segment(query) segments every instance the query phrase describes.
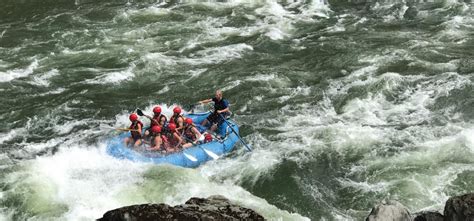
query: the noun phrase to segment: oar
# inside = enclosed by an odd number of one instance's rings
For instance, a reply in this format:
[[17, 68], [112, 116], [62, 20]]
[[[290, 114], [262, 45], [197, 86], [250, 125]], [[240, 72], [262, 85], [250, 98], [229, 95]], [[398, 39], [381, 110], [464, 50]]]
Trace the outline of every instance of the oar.
[[159, 125], [159, 122], [154, 119], [152, 119], [154, 118], [148, 115], [144, 114], [142, 110], [137, 108], [137, 111], [136, 111], [139, 116], [144, 116], [153, 121], [158, 125]]
[[[196, 145], [197, 147], [201, 149], [209, 156], [215, 160], [216, 160], [220, 157], [218, 155], [211, 151], [205, 148], [200, 146], [201, 145]], [[188, 141], [190, 141], [187, 137], [183, 137]]]
[[125, 128], [115, 128], [116, 130], [123, 131], [132, 131], [137, 132], [139, 131], [135, 129]]
[[199, 146], [199, 148], [200, 148], [209, 156], [215, 160], [219, 159], [219, 156], [213, 152], [204, 148]]
[[143, 116], [150, 117], [146, 115], [145, 115], [142, 110], [137, 108], [137, 111], [136, 111], [139, 116]]
[[183, 155], [190, 160], [194, 162], [197, 162], [198, 161], [195, 157], [191, 155], [186, 153], [185, 150], [185, 149], [182, 145], [183, 144], [179, 144], [179, 146], [181, 146]]
[[221, 117], [224, 122], [228, 124], [227, 125], [231, 128], [232, 132], [236, 135], [241, 142], [247, 149], [248, 151], [252, 151], [252, 147], [251, 149], [250, 146], [244, 142], [242, 138], [240, 136], [233, 128], [230, 124], [221, 114], [217, 113], [215, 114], [217, 114]]
[[197, 162], [198, 161], [195, 157], [184, 152], [184, 148], [183, 151], [183, 155], [190, 160], [194, 162]]

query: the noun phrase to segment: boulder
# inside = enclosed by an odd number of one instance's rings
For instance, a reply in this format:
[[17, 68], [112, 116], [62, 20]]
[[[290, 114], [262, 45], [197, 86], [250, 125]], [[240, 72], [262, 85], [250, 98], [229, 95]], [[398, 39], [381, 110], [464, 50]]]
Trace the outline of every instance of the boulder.
[[460, 195], [462, 196], [457, 196], [449, 198], [445, 205], [444, 212], [445, 221], [474, 221], [474, 193], [469, 193], [471, 194]]
[[412, 221], [412, 218], [407, 208], [398, 202], [394, 201], [383, 201], [383, 202], [375, 206], [372, 210], [369, 215], [366, 219], [366, 221]]
[[442, 214], [438, 212], [426, 211], [421, 212], [417, 213], [413, 216], [415, 216], [414, 221], [444, 221], [444, 218]]
[[172, 220], [201, 220], [205, 221], [220, 220], [264, 220], [263, 216], [250, 209], [242, 207], [232, 203], [227, 199], [221, 196], [212, 196], [206, 199], [200, 198], [190, 198], [185, 204], [179, 205], [173, 207], [166, 204], [145, 204], [128, 206], [112, 210], [105, 213], [102, 218], [97, 219], [100, 221], [137, 221]]

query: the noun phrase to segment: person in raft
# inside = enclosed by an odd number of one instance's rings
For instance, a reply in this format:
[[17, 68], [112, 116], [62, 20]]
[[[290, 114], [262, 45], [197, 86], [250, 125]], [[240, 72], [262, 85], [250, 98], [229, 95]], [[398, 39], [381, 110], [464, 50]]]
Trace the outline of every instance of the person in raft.
[[134, 144], [132, 145], [136, 148], [141, 144], [142, 140], [142, 130], [143, 124], [142, 122], [138, 120], [138, 115], [137, 115], [134, 113], [129, 116], [129, 120], [132, 122], [129, 128], [130, 130], [131, 136], [126, 138], [125, 140], [125, 144], [128, 146]]
[[166, 135], [167, 140], [166, 151], [169, 152], [174, 152], [179, 151], [179, 147], [182, 147], [183, 143], [183, 139], [181, 137], [180, 133], [178, 133], [177, 129], [175, 124], [171, 122], [171, 123], [168, 124], [168, 132]]
[[200, 104], [206, 104], [210, 102], [214, 102], [214, 112], [207, 117], [200, 125], [207, 126], [209, 122], [211, 125], [210, 129], [212, 132], [216, 130], [221, 123], [222, 125], [223, 120], [226, 116], [230, 115], [229, 102], [225, 99], [223, 98], [223, 94], [221, 90], [216, 90], [215, 95], [216, 96], [212, 98], [199, 101]]
[[164, 127], [167, 121], [167, 119], [165, 115], [161, 114], [162, 111], [160, 106], [155, 106], [153, 109], [153, 113], [154, 113], [153, 117], [147, 115], [143, 115], [146, 117], [150, 119], [150, 126], [145, 132], [145, 136], [149, 136], [151, 130], [154, 126], [158, 126], [162, 128]]
[[190, 118], [186, 118], [185, 121], [185, 125], [183, 131], [183, 137], [187, 143], [184, 144], [183, 147], [184, 148], [190, 147], [198, 143], [198, 142], [202, 135], [201, 134], [198, 130], [193, 123], [193, 120]]
[[162, 127], [156, 125], [152, 127], [151, 128], [149, 136], [149, 142], [150, 146], [149, 150], [155, 151], [159, 151], [164, 150], [164, 144], [167, 139], [161, 132], [162, 132]]
[[184, 118], [181, 114], [181, 108], [177, 106], [173, 110], [173, 114], [170, 118], [169, 124], [170, 123], [171, 125], [171, 123], [175, 124], [176, 128], [176, 131], [180, 134], [182, 134], [184, 126]]

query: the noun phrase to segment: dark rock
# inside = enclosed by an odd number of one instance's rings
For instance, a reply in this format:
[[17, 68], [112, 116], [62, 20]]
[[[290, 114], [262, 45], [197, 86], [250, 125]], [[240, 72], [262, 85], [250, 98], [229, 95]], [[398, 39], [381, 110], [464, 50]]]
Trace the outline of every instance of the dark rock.
[[415, 216], [414, 221], [444, 221], [444, 218], [442, 214], [438, 212], [424, 211], [422, 212], [416, 213]]
[[469, 193], [471, 194], [464, 194], [466, 195], [452, 197], [447, 201], [444, 209], [444, 213], [445, 221], [474, 221], [474, 193]]
[[366, 219], [366, 221], [412, 221], [412, 219], [408, 209], [398, 202], [394, 201], [390, 201], [386, 202], [385, 201], [373, 208], [369, 215]]
[[166, 204], [145, 204], [128, 206], [112, 210], [105, 213], [102, 218], [98, 219], [100, 221], [137, 221], [172, 220], [201, 220], [205, 221], [220, 220], [264, 220], [263, 216], [250, 209], [242, 207], [232, 203], [227, 199], [221, 196], [212, 196], [206, 199], [200, 198], [190, 198], [185, 204], [172, 207]]
[[418, 13], [418, 9], [417, 8], [413, 6], [409, 6], [407, 10], [405, 12], [403, 16], [406, 19], [415, 19]]

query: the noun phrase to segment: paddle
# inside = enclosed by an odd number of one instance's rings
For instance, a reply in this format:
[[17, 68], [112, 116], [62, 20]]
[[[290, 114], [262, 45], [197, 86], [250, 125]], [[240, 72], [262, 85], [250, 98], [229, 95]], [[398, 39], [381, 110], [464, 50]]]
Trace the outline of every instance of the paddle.
[[137, 132], [138, 130], [127, 128], [115, 128], [115, 130], [124, 131], [133, 131]]
[[236, 135], [241, 142], [247, 149], [248, 151], [252, 151], [252, 147], [251, 149], [249, 145], [248, 147], [248, 143], [247, 145], [240, 136], [233, 128], [230, 124], [221, 114], [217, 113], [215, 114], [218, 114], [225, 123], [227, 123], [227, 125], [231, 128], [232, 132]]
[[185, 152], [185, 149], [182, 145], [183, 144], [179, 144], [179, 146], [181, 146], [183, 155], [190, 160], [194, 162], [197, 162], [198, 161], [194, 156], [190, 155]]
[[183, 155], [190, 160], [194, 162], [197, 162], [198, 161], [195, 157], [184, 152], [184, 148], [183, 151]]
[[139, 116], [144, 116], [153, 121], [158, 125], [159, 125], [159, 122], [154, 119], [152, 119], [154, 118], [148, 115], [144, 114], [142, 110], [137, 108], [137, 111], [136, 111]]
[[[201, 145], [196, 145], [197, 147], [201, 149], [209, 156], [215, 160], [216, 160], [220, 157], [218, 155], [211, 151], [200, 146]], [[189, 142], [189, 141], [193, 142], [187, 138], [187, 137], [183, 137]]]

